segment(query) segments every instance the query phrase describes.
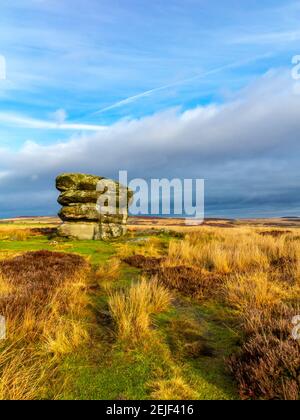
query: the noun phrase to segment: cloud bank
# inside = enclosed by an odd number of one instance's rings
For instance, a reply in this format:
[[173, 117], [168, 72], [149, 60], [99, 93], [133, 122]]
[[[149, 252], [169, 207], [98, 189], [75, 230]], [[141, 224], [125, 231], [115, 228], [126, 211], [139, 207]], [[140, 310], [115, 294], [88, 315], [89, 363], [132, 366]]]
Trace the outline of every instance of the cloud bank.
[[172, 109], [139, 119], [119, 121], [105, 130], [87, 135], [72, 137], [68, 140], [46, 145], [28, 141], [18, 151], [7, 148], [0, 149], [0, 216], [5, 217], [9, 216], [54, 214], [57, 210], [54, 180], [59, 172], [82, 171], [116, 178], [119, 170], [129, 170], [129, 177], [155, 178], [159, 177], [204, 178], [206, 182], [206, 215], [211, 216], [247, 217], [256, 216], [296, 215], [300, 213], [300, 193], [299, 144], [300, 122], [299, 116], [300, 96], [295, 94], [293, 81], [289, 73], [270, 73], [223, 104], [197, 107], [186, 111]]

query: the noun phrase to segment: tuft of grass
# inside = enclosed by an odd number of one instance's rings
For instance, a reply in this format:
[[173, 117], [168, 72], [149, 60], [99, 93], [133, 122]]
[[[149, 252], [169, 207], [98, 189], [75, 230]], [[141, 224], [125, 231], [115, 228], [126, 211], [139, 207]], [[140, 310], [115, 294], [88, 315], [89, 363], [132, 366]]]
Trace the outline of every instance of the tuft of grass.
[[27, 347], [12, 346], [5, 349], [1, 349], [0, 356], [0, 400], [33, 400], [41, 396], [50, 377], [49, 372], [54, 375], [56, 370], [55, 365], [52, 360], [43, 356], [38, 352]]
[[253, 274], [233, 276], [224, 284], [225, 296], [227, 303], [233, 307], [246, 319], [254, 313], [265, 311], [271, 311], [283, 301], [288, 298], [288, 292], [286, 287], [284, 288], [282, 284], [270, 280], [267, 273], [253, 273]]
[[13, 287], [4, 276], [0, 274], [0, 297], [2, 298], [13, 293]]
[[76, 350], [79, 347], [89, 342], [89, 336], [86, 325], [78, 320], [71, 319], [71, 320], [65, 319], [67, 320], [60, 320], [58, 324], [53, 328], [49, 332], [49, 326], [43, 336], [44, 343], [43, 348], [46, 353], [51, 355], [57, 359], [58, 359], [62, 356], [69, 354]]
[[106, 263], [99, 265], [99, 266], [95, 274], [95, 278], [98, 285], [106, 290], [109, 290], [112, 283], [119, 279], [121, 272], [121, 263], [120, 259], [116, 258], [112, 258]]
[[133, 342], [138, 341], [148, 336], [151, 331], [151, 315], [162, 312], [166, 310], [170, 304], [171, 300], [171, 295], [169, 291], [158, 282], [157, 278], [154, 278], [149, 281], [144, 278], [137, 283], [132, 285], [128, 290], [114, 293], [110, 296], [109, 305], [112, 316], [116, 325], [117, 335], [120, 340], [129, 341]]
[[192, 389], [190, 385], [186, 383], [182, 377], [178, 376], [174, 376], [172, 379], [162, 380], [158, 380], [153, 382], [149, 385], [152, 390], [151, 394], [151, 398], [155, 400], [198, 400], [198, 394]]
[[164, 251], [165, 245], [162, 238], [152, 236], [148, 237], [142, 238], [137, 238], [133, 241], [129, 243], [122, 243], [118, 245], [118, 256], [121, 260], [138, 255], [146, 257], [158, 258], [161, 257]]

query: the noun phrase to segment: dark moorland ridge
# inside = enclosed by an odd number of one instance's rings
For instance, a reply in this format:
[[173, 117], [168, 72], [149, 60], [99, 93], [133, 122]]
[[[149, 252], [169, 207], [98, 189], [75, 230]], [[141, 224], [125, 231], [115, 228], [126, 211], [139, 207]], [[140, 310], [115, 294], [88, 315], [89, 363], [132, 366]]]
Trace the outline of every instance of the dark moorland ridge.
[[[205, 226], [230, 228], [235, 226], [244, 225], [267, 227], [283, 227], [287, 228], [296, 227], [294, 228], [300, 227], [300, 217], [294, 217], [268, 218], [240, 219], [218, 218], [206, 218], [203, 224]], [[140, 228], [144, 227], [158, 229], [156, 228], [179, 227], [185, 227], [184, 218], [168, 218], [156, 216], [157, 217], [143, 216], [136, 216], [134, 217], [129, 217], [128, 222], [128, 227], [131, 228], [135, 227]], [[0, 219], [0, 224], [6, 223], [17, 224], [22, 223], [22, 221], [27, 222], [31, 222], [35, 224], [52, 225], [60, 225], [61, 223], [60, 219], [55, 216], [43, 216], [37, 217], [35, 216], [31, 217], [27, 216], [23, 217], [21, 216], [16, 218], [6, 219]]]

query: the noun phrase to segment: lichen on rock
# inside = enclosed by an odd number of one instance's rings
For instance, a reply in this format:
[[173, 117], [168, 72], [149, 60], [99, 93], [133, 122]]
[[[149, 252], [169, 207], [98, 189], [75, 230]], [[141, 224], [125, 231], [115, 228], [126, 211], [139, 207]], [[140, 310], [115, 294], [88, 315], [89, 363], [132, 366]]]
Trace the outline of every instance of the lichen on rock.
[[61, 236], [83, 240], [106, 240], [119, 237], [125, 234], [127, 230], [128, 208], [133, 197], [133, 192], [124, 186], [115, 181], [98, 176], [75, 173], [65, 173], [58, 176], [56, 180], [56, 187], [61, 193], [58, 199], [59, 204], [63, 206], [58, 215], [64, 223], [60, 227], [58, 231]]

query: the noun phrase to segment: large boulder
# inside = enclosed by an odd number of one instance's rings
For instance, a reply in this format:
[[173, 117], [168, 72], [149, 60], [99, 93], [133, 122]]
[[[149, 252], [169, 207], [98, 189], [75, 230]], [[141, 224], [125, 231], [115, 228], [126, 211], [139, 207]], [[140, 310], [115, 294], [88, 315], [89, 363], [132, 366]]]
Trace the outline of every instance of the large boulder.
[[106, 224], [102, 224], [90, 222], [68, 222], [62, 224], [58, 229], [59, 235], [70, 239], [85, 240], [108, 240], [117, 238], [126, 234], [127, 233], [127, 229], [126, 225], [122, 225], [113, 223]]
[[59, 204], [63, 206], [58, 215], [64, 223], [59, 229], [59, 234], [62, 236], [84, 240], [91, 239], [95, 240], [116, 238], [125, 234], [127, 230], [126, 226], [128, 217], [128, 209], [133, 197], [133, 192], [115, 181], [98, 176], [75, 173], [65, 173], [57, 177], [56, 186], [61, 193], [58, 199]]

